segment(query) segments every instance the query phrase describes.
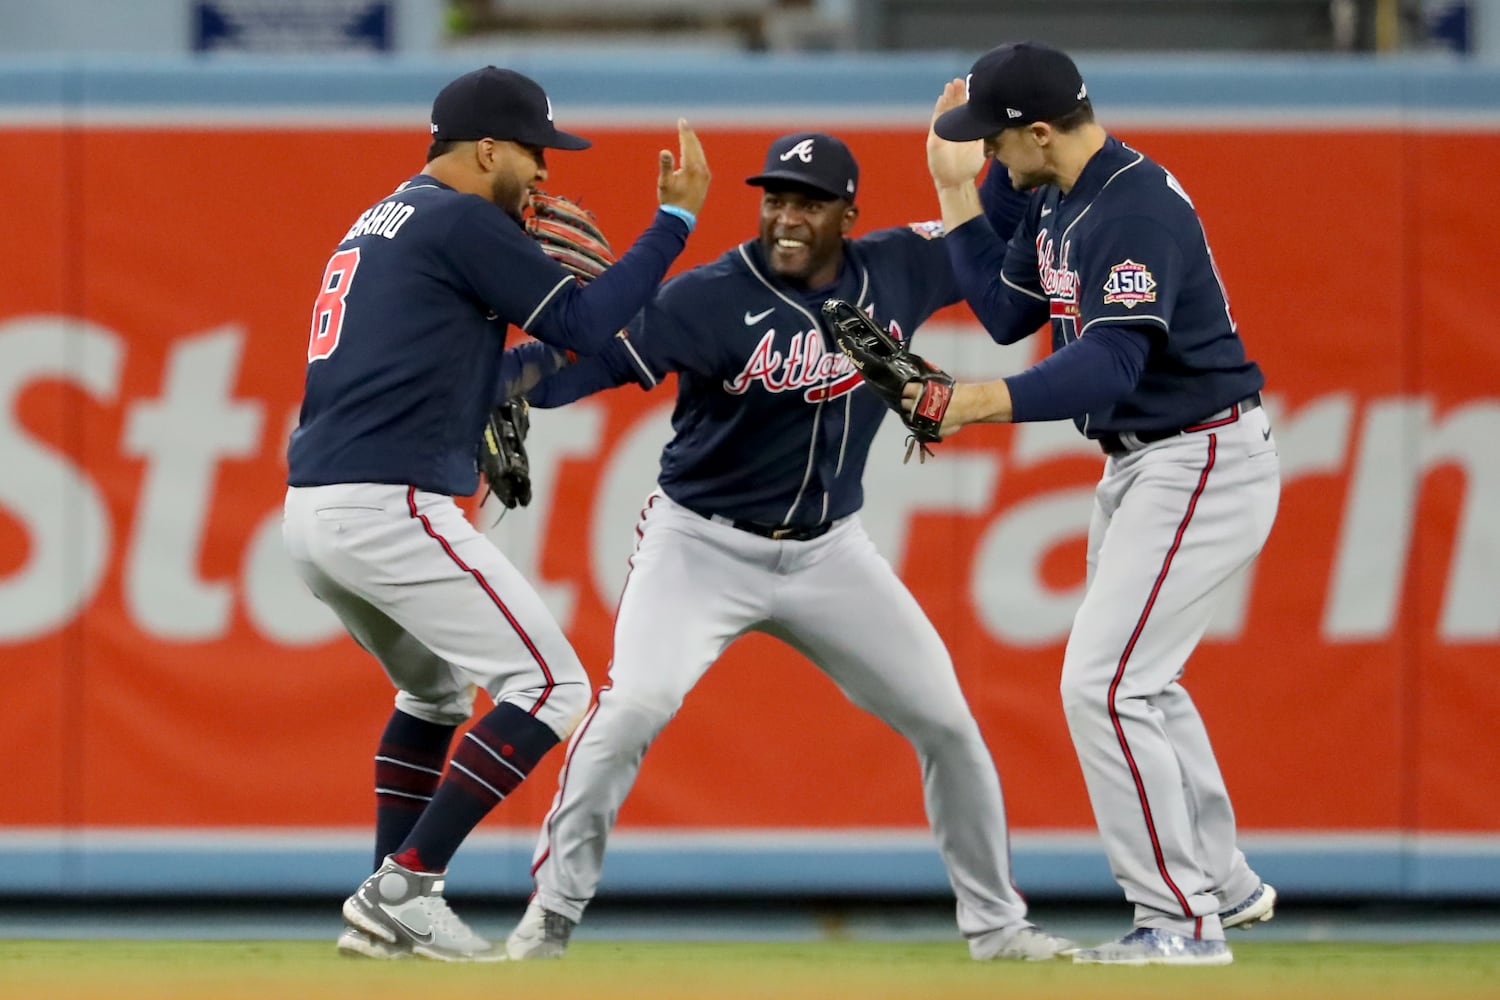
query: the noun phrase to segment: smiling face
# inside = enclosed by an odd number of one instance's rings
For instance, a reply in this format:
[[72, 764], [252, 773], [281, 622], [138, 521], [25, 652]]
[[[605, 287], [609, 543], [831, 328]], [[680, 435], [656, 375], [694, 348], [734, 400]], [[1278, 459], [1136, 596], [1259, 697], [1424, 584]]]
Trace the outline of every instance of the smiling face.
[[842, 257], [843, 238], [852, 228], [859, 210], [847, 200], [830, 198], [825, 194], [800, 185], [767, 186], [762, 195], [759, 234], [761, 246], [771, 270], [780, 277], [795, 285], [814, 288], [832, 283], [837, 276]]

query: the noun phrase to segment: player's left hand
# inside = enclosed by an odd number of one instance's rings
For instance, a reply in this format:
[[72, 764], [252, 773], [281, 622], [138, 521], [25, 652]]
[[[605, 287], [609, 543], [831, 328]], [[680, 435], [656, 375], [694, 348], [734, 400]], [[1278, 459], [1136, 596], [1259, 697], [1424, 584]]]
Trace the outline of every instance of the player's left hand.
[[922, 461], [931, 453], [927, 446], [940, 440], [939, 431], [955, 380], [940, 368], [909, 350], [907, 346], [878, 325], [868, 314], [845, 300], [830, 298], [824, 302], [821, 312], [824, 322], [840, 350], [850, 361], [863, 380], [889, 408], [898, 412], [910, 433], [906, 459], [919, 447]]
[[[961, 383], [956, 383], [951, 386], [951, 391], [940, 413], [939, 424], [932, 436], [938, 440], [945, 439], [969, 422], [962, 417], [965, 409], [961, 402], [969, 387]], [[902, 397], [900, 403], [903, 420], [910, 426], [917, 407], [925, 391], [922, 382], [909, 382], [902, 388]]]
[[[938, 421], [934, 436], [939, 440], [947, 438], [964, 426], [976, 423], [1011, 423], [1013, 416], [1013, 404], [1006, 381], [998, 379], [990, 382], [954, 382]], [[909, 414], [914, 410], [922, 396], [915, 385], [905, 385], [899, 401], [903, 418], [910, 420]]]
[[[930, 124], [926, 147], [930, 173], [937, 187], [957, 187], [967, 184], [972, 184], [983, 168], [985, 159], [984, 139], [967, 142], [954, 142], [938, 137]], [[967, 99], [967, 85], [963, 79], [954, 79], [945, 86], [934, 107], [932, 123], [944, 112], [965, 104]]]
[[493, 496], [508, 509], [528, 505], [533, 496], [525, 440], [529, 430], [529, 411], [525, 400], [520, 398], [506, 401], [492, 410], [482, 435], [478, 454], [480, 470]]

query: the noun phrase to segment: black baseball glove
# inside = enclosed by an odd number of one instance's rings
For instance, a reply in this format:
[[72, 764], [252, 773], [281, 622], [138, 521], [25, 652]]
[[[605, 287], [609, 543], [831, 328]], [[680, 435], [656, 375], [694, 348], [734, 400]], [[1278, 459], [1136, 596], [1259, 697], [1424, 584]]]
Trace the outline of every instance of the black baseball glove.
[[[857, 307], [841, 299], [827, 299], [822, 307], [823, 317], [840, 350], [849, 358], [864, 380], [889, 407], [899, 414], [910, 433], [906, 456], [908, 461], [914, 449], [920, 447], [920, 460], [924, 461], [930, 453], [929, 445], [940, 441], [943, 418], [952, 395], [954, 379], [935, 365], [910, 351]], [[920, 392], [909, 411], [903, 404], [903, 390], [912, 381], [920, 384]]]
[[532, 495], [529, 464], [524, 442], [529, 429], [529, 409], [524, 399], [516, 398], [501, 404], [493, 409], [484, 430], [479, 451], [480, 469], [492, 495], [508, 509], [528, 505]]

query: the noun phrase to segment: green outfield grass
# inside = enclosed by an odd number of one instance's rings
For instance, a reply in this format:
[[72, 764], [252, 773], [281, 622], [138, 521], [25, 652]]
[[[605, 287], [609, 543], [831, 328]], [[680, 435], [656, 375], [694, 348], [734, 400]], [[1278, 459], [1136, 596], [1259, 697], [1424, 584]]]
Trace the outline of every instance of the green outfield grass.
[[246, 1000], [250, 998], [341, 1000], [583, 1000], [709, 998], [729, 1000], [877, 1000], [903, 998], [942, 1000], [1093, 1000], [1097, 998], [1267, 1000], [1290, 998], [1500, 998], [1500, 942], [1468, 944], [1235, 943], [1236, 964], [1218, 969], [1078, 967], [1069, 963], [975, 963], [958, 943], [880, 943], [876, 942], [742, 943], [578, 942], [564, 961], [458, 966], [419, 961], [375, 962], [339, 958], [328, 942], [177, 942], [0, 940], [0, 997], [45, 1000], [104, 998], [111, 1000]]

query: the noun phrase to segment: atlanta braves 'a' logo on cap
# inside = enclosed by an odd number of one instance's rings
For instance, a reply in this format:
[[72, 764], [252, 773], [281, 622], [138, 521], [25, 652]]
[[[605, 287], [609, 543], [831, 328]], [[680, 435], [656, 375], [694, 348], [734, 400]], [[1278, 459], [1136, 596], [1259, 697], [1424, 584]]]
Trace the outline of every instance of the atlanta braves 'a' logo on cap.
[[813, 158], [813, 138], [807, 138], [797, 143], [778, 157], [781, 162], [786, 162], [795, 157], [804, 163], [811, 163]]
[[764, 187], [789, 184], [802, 186], [830, 198], [842, 198], [853, 202], [858, 184], [858, 167], [850, 150], [840, 139], [826, 133], [800, 132], [779, 137], [768, 147], [763, 171], [745, 179], [748, 184]]

